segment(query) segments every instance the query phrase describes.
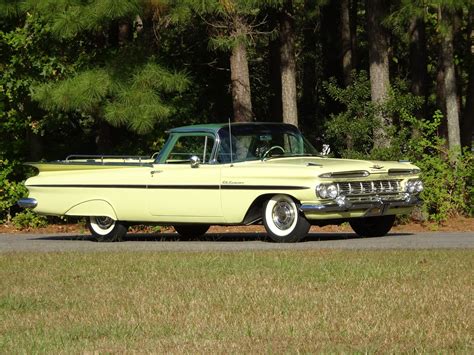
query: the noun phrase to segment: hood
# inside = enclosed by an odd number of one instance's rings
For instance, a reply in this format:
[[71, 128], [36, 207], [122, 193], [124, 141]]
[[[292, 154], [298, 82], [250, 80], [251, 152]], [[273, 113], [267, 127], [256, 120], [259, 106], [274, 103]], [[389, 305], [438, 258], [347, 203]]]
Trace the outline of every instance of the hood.
[[275, 158], [267, 160], [261, 163], [268, 165], [293, 167], [301, 167], [305, 166], [309, 168], [317, 169], [321, 172], [317, 175], [323, 174], [351, 172], [359, 172], [366, 171], [371, 174], [388, 174], [389, 172], [392, 174], [399, 173], [403, 175], [408, 174], [414, 174], [420, 171], [417, 167], [409, 162], [383, 161], [357, 160], [353, 159], [343, 159], [316, 157], [291, 157], [287, 158]]

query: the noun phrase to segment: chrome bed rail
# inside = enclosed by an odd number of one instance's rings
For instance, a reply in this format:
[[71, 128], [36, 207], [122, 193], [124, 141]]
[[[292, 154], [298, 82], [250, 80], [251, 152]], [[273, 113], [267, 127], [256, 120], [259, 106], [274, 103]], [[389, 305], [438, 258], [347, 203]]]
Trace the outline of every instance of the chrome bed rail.
[[152, 159], [152, 157], [146, 156], [123, 155], [88, 155], [74, 154], [66, 157], [65, 162], [70, 162], [76, 160], [85, 160], [89, 162], [97, 162], [99, 159], [101, 163], [105, 163], [105, 159], [117, 160], [121, 160], [125, 162], [133, 160], [138, 161], [138, 163], [142, 163], [142, 160], [147, 160]]

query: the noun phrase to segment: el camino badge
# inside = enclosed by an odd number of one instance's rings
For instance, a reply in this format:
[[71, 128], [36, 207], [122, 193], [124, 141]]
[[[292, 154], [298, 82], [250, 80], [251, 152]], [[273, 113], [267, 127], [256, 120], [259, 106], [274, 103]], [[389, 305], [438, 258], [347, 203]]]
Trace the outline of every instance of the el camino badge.
[[226, 180], [221, 182], [223, 183], [221, 184], [226, 185], [240, 185], [244, 184], [244, 182], [228, 181]]

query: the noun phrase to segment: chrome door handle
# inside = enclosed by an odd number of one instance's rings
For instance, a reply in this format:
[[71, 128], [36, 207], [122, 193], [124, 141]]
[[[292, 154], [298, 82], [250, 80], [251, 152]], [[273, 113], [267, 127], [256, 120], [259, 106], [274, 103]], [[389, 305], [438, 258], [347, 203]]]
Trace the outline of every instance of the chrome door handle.
[[161, 173], [163, 171], [161, 170], [153, 170], [149, 173], [153, 176], [155, 174]]

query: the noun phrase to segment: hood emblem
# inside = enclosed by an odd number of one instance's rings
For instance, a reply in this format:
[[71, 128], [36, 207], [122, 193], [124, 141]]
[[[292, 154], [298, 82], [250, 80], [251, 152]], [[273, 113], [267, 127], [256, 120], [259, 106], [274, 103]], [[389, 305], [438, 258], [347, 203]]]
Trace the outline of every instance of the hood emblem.
[[376, 164], [375, 164], [370, 168], [377, 169], [382, 169], [383, 167], [383, 166]]

